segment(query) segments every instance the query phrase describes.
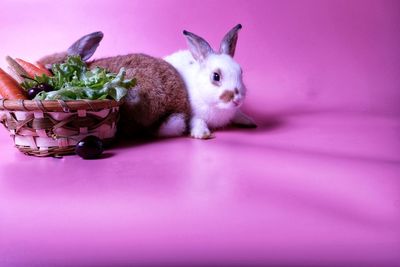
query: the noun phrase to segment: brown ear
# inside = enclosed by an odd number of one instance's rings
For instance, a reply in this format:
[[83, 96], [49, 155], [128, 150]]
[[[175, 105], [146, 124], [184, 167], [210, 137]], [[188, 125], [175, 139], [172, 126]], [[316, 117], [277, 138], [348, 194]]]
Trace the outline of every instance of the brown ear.
[[67, 52], [68, 55], [79, 55], [85, 61], [87, 60], [93, 55], [97, 48], [104, 35], [101, 31], [97, 32], [94, 32], [86, 35], [82, 37], [71, 45], [68, 49]]
[[213, 51], [210, 45], [202, 38], [192, 33], [185, 30], [184, 29], [183, 34], [186, 36], [189, 48], [190, 51], [196, 61], [203, 61], [209, 54], [213, 53]]
[[235, 52], [237, 40], [238, 38], [238, 31], [242, 28], [242, 24], [238, 24], [227, 33], [224, 37], [221, 43], [219, 52], [222, 54], [227, 54], [233, 57]]

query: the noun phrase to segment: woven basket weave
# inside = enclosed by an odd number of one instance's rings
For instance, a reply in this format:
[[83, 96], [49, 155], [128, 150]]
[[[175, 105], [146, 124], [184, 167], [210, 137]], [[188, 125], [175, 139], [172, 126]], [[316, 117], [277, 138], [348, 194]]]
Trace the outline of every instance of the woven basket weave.
[[26, 100], [8, 100], [0, 99], [0, 122], [7, 128], [13, 139], [16, 147], [22, 152], [29, 155], [40, 156], [53, 156], [57, 157], [74, 153], [75, 145], [83, 138], [89, 135], [93, 135], [98, 137], [105, 142], [109, 142], [114, 138], [116, 131], [116, 126], [119, 116], [119, 107], [121, 103], [113, 100], [87, 100], [65, 101], [60, 100], [54, 101]]

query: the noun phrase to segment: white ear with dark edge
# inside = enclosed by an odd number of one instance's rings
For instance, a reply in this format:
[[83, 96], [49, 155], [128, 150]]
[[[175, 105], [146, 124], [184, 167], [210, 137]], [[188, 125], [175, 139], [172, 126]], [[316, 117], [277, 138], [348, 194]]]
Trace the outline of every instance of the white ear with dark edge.
[[196, 61], [203, 61], [208, 55], [213, 53], [213, 51], [210, 45], [202, 38], [192, 33], [185, 30], [184, 29], [183, 34], [186, 36], [190, 52]]
[[94, 32], [86, 35], [82, 37], [71, 45], [68, 49], [67, 52], [68, 55], [79, 55], [85, 61], [87, 60], [93, 55], [97, 48], [104, 35], [101, 31], [97, 31], [99, 32]]
[[232, 123], [237, 126], [247, 128], [257, 128], [257, 125], [253, 119], [244, 113], [239, 109], [238, 109], [235, 114], [235, 115], [232, 120]]
[[232, 57], [234, 56], [237, 42], [238, 37], [238, 33], [242, 26], [241, 24], [238, 24], [227, 33], [224, 37], [221, 43], [219, 52], [222, 54], [227, 54], [231, 56]]

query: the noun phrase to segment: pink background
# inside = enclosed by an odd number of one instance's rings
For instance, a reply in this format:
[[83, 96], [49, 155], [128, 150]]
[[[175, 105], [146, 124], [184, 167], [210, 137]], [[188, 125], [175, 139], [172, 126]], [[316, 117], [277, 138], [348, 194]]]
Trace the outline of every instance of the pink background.
[[185, 29], [205, 37], [216, 49], [225, 32], [239, 22], [243, 25], [238, 42], [236, 58], [243, 68], [248, 91], [244, 109], [258, 121], [259, 128], [255, 130], [220, 130], [215, 139], [205, 142], [184, 138], [146, 142], [123, 142], [109, 151], [106, 158], [96, 161], [84, 161], [74, 156], [57, 159], [41, 159], [26, 157], [14, 149], [6, 131], [0, 130], [0, 266], [129, 266], [133, 264], [207, 264], [289, 266], [400, 266], [400, 77], [400, 1], [356, 0], [210, 1], [157, 0], [135, 1], [98, 1], [2, 0], [0, 4], [0, 66], [4, 67], [6, 54], [34, 61], [43, 55], [65, 49], [76, 39], [89, 32], [101, 30], [106, 34], [94, 57], [141, 52], [161, 57], [187, 46], [181, 31]]

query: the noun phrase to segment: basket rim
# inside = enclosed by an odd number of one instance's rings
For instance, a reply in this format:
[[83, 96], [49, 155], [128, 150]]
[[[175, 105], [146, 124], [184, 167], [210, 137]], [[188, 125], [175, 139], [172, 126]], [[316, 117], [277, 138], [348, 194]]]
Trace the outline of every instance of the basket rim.
[[31, 111], [54, 112], [68, 112], [80, 110], [88, 110], [97, 111], [103, 109], [109, 109], [120, 106], [123, 102], [109, 99], [99, 100], [33, 100], [11, 99], [0, 99], [0, 111]]

